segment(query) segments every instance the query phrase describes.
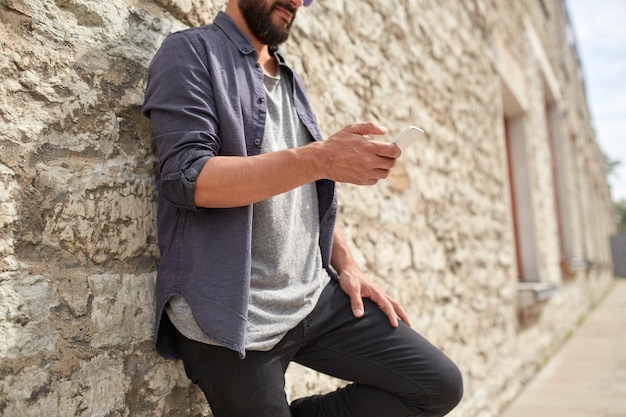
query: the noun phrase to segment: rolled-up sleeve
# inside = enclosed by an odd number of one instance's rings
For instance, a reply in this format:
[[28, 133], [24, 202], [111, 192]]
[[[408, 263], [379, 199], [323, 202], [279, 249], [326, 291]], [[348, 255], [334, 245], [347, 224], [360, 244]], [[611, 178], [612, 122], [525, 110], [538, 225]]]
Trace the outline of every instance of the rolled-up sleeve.
[[201, 45], [179, 32], [169, 36], [165, 41], [150, 65], [143, 112], [151, 120], [153, 141], [156, 145], [159, 156], [159, 165], [157, 175], [158, 190], [167, 201], [184, 208], [195, 209], [194, 198], [195, 183], [206, 162], [218, 153], [220, 148], [219, 127], [210, 73], [206, 60], [207, 54]]

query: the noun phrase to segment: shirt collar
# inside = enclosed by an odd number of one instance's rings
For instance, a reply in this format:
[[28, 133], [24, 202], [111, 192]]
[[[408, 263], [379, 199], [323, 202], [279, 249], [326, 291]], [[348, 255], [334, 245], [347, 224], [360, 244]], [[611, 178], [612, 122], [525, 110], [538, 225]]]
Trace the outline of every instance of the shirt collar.
[[[214, 24], [219, 27], [236, 46], [242, 54], [246, 54], [256, 53], [255, 48], [250, 39], [235, 23], [232, 18], [222, 11], [219, 11], [214, 21]], [[278, 59], [280, 64], [284, 64], [285, 62], [279, 48], [278, 47], [274, 53]]]

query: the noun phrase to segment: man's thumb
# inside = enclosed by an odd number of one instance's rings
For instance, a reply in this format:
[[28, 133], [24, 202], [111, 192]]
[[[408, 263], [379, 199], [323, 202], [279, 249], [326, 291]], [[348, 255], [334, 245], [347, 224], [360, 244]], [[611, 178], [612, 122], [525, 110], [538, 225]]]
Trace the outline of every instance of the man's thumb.
[[367, 121], [369, 122], [356, 123], [348, 126], [348, 129], [351, 133], [358, 134], [363, 136], [372, 134], [375, 135], [381, 135], [386, 133], [387, 129], [381, 125], [373, 121]]

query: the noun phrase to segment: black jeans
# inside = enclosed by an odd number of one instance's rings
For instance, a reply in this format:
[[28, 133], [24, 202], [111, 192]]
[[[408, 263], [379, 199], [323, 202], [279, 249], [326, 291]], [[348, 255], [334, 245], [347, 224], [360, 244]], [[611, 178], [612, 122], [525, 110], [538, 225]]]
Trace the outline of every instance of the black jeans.
[[[215, 417], [376, 417], [443, 416], [455, 407], [461, 399], [463, 390], [462, 376], [455, 364], [429, 342], [403, 323], [397, 328], [392, 327], [383, 311], [370, 301], [365, 299], [365, 315], [357, 319], [352, 314], [349, 298], [334, 281], [324, 289], [316, 308], [276, 346], [268, 352], [248, 351], [245, 359], [240, 359], [237, 353], [226, 348], [191, 341], [179, 334], [187, 376], [203, 390]], [[286, 368], [291, 361], [332, 376], [354, 382], [350, 385], [327, 394], [298, 399], [289, 406], [284, 389]]]

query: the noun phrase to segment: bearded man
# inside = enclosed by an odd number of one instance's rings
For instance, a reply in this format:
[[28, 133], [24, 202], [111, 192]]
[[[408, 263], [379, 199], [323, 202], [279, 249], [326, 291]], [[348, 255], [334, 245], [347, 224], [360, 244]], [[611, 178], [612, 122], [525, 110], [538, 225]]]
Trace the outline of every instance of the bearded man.
[[[443, 416], [456, 406], [462, 395], [462, 376], [453, 362], [411, 328], [408, 316], [398, 302], [381, 291], [358, 267], [336, 223], [335, 181], [369, 186], [386, 177], [401, 153], [396, 145], [369, 138], [386, 131], [373, 121], [350, 124], [324, 140], [299, 76], [288, 66], [278, 46], [287, 39], [298, 10], [312, 0], [229, 0], [225, 11], [218, 14], [213, 24], [171, 34], [164, 42], [150, 66], [143, 113], [150, 118], [160, 161], [155, 178], [158, 195], [158, 236], [161, 259], [157, 277], [155, 338], [157, 351], [164, 357], [182, 359], [187, 376], [203, 390], [215, 417], [279, 417], [298, 416], [348, 417]], [[330, 393], [298, 399], [289, 404], [285, 394], [285, 371], [291, 361], [353, 383]]]

